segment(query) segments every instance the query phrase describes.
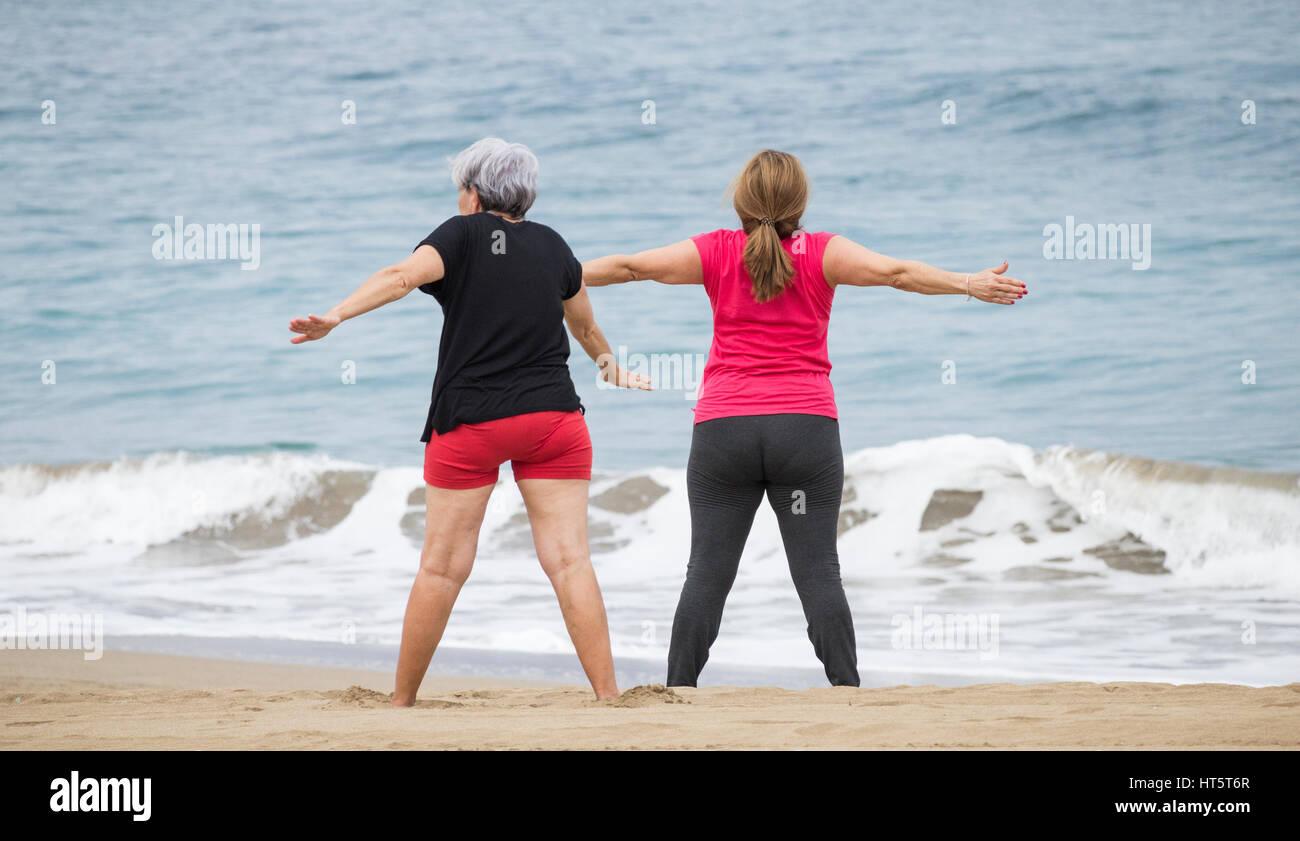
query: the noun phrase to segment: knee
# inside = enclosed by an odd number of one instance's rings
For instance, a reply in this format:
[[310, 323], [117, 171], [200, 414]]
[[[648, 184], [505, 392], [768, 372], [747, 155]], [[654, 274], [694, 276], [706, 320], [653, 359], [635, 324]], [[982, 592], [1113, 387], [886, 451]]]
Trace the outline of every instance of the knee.
[[843, 585], [841, 571], [836, 556], [817, 559], [810, 563], [791, 563], [791, 575], [796, 588], [801, 592], [835, 591], [843, 592]]
[[431, 550], [427, 548], [421, 552], [419, 575], [440, 586], [459, 588], [468, 578], [470, 569], [469, 565], [455, 562], [453, 558], [444, 553]]
[[549, 553], [543, 557], [539, 555], [539, 559], [545, 572], [551, 579], [562, 578], [588, 567], [590, 563], [589, 553], [574, 550]]
[[733, 585], [738, 567], [738, 556], [735, 563], [716, 563], [711, 559], [705, 562], [693, 556], [688, 562], [686, 576], [686, 585], [696, 591], [713, 593], [720, 592], [725, 595]]
[[723, 608], [728, 597], [733, 582], [713, 577], [686, 576], [678, 601], [678, 614], [698, 614], [711, 616], [720, 612]]

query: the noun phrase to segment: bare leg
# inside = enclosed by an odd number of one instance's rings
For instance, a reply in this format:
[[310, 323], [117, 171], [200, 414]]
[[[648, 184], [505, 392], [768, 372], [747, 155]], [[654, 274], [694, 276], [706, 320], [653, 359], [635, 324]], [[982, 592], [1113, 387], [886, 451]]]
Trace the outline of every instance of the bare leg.
[[587, 676], [598, 699], [616, 697], [619, 693], [615, 679], [605, 608], [595, 573], [590, 561], [587, 528], [588, 480], [526, 479], [517, 482], [526, 504], [539, 561], [552, 583], [571, 638]]
[[420, 560], [420, 566], [408, 600], [397, 667], [393, 706], [407, 707], [414, 704], [417, 692], [444, 631], [458, 593], [471, 572], [476, 551], [479, 532], [493, 484], [478, 488], [456, 490], [426, 486], [426, 536]]

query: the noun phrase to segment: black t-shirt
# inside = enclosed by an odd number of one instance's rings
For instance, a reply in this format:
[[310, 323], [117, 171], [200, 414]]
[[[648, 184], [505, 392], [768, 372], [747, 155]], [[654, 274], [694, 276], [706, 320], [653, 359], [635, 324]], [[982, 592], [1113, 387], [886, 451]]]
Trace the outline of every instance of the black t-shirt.
[[433, 430], [442, 435], [461, 424], [481, 422], [532, 412], [583, 410], [566, 365], [570, 350], [562, 302], [581, 291], [583, 269], [562, 237], [548, 226], [525, 220], [514, 224], [492, 213], [451, 216], [418, 245], [431, 245], [441, 256], [446, 272], [441, 280], [419, 287], [442, 305], [444, 317], [430, 407], [421, 441], [429, 442]]

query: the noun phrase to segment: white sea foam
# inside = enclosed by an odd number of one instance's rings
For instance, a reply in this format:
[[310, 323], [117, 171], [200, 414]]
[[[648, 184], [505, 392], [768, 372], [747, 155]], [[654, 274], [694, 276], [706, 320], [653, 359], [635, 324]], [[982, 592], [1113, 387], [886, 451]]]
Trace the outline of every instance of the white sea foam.
[[325, 458], [283, 453], [222, 457], [202, 457], [187, 453], [157, 453], [145, 458], [64, 466], [20, 465], [0, 467], [0, 544], [30, 542], [47, 551], [62, 551], [104, 544], [122, 544], [142, 547], [162, 543], [200, 528], [218, 528], [248, 515], [269, 519], [280, 515], [317, 488], [317, 479], [328, 470], [364, 470], [364, 466]]
[[[840, 553], [842, 573], [857, 624], [863, 668], [889, 673], [1019, 674], [1062, 677], [1115, 675], [1266, 682], [1294, 669], [1300, 632], [1300, 491], [1295, 477], [1149, 461], [1059, 447], [1042, 451], [992, 438], [957, 435], [862, 450], [847, 456]], [[0, 468], [0, 600], [37, 609], [102, 610], [108, 634], [178, 634], [335, 640], [350, 632], [363, 641], [395, 643], [422, 533], [423, 501], [418, 468], [375, 468], [325, 457], [281, 452], [212, 458], [176, 452], [114, 462], [57, 467], [22, 465]], [[683, 469], [654, 469], [596, 476], [590, 517], [593, 555], [605, 594], [616, 655], [663, 659], [689, 550], [690, 524]], [[535, 560], [517, 486], [502, 480], [485, 517], [478, 561], [448, 630], [444, 645], [538, 652], [571, 651], [550, 587]], [[737, 664], [815, 666], [774, 516], [764, 503], [755, 522], [712, 659]], [[998, 663], [982, 664], [968, 651], [899, 651], [890, 646], [890, 618], [919, 607], [928, 611], [995, 612], [1002, 618]], [[1242, 645], [1243, 622], [1261, 624], [1281, 649]], [[1229, 674], [1205, 665], [1231, 662]]]

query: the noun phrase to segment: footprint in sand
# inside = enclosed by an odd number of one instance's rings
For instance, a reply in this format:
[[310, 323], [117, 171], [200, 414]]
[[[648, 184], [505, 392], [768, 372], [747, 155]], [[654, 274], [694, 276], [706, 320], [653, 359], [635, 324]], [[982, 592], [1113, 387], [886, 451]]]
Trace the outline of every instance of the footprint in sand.
[[[331, 702], [326, 706], [331, 707], [344, 706], [370, 708], [388, 708], [391, 704], [391, 694], [368, 689], [354, 684], [341, 692], [337, 690], [321, 693]], [[442, 709], [461, 708], [467, 705], [458, 702], [436, 699], [418, 699], [415, 704], [416, 709]]]
[[653, 684], [634, 687], [624, 692], [616, 698], [600, 702], [608, 706], [619, 707], [642, 707], [663, 704], [676, 704], [691, 703], [670, 689], [660, 684]]

